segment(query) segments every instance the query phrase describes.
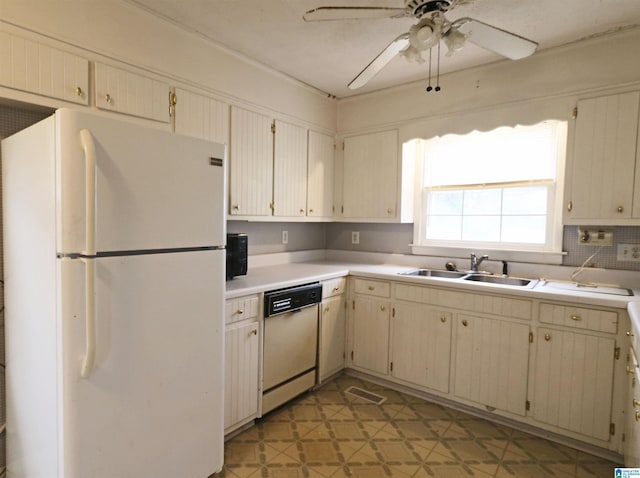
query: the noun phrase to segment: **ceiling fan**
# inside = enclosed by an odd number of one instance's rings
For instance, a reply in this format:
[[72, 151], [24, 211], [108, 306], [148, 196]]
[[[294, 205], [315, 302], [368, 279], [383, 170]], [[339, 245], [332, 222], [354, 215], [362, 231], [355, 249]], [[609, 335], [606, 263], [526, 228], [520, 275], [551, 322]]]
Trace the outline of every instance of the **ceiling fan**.
[[[536, 42], [469, 17], [465, 17], [450, 21], [446, 19], [445, 13], [460, 5], [471, 3], [475, 0], [405, 0], [405, 6], [400, 8], [391, 7], [343, 6], [323, 6], [308, 11], [302, 16], [305, 21], [321, 21], [355, 19], [416, 17], [419, 21], [406, 32], [397, 37], [360, 72], [347, 86], [351, 89], [361, 88], [389, 63], [399, 53], [412, 61], [425, 62], [421, 53], [438, 45], [438, 76], [439, 74], [439, 46], [442, 39], [448, 48], [447, 56], [462, 48], [467, 40], [483, 48], [510, 59], [515, 60], [529, 56], [534, 53], [538, 45]], [[429, 73], [429, 86], [426, 91], [431, 91], [431, 73]], [[429, 64], [431, 71], [431, 53]], [[436, 92], [440, 89], [437, 85]]]

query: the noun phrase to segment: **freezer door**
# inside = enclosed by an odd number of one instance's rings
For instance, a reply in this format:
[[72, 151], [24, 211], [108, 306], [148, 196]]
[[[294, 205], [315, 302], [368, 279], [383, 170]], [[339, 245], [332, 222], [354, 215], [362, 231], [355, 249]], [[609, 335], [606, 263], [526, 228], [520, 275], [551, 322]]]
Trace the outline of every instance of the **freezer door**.
[[225, 241], [225, 179], [226, 149], [223, 145], [72, 110], [61, 109], [55, 112], [56, 132], [56, 178], [59, 197], [58, 216], [58, 252], [92, 254], [91, 237], [95, 238], [95, 252], [182, 248], [223, 245]]
[[[223, 456], [223, 376], [224, 340], [223, 323], [224, 251], [190, 252], [92, 259], [62, 259], [62, 386], [59, 399], [62, 416], [62, 475], [66, 478], [144, 478], [204, 478], [221, 469]], [[81, 368], [87, 352], [87, 332], [86, 293], [86, 264], [95, 260], [95, 363], [85, 379], [81, 377]]]

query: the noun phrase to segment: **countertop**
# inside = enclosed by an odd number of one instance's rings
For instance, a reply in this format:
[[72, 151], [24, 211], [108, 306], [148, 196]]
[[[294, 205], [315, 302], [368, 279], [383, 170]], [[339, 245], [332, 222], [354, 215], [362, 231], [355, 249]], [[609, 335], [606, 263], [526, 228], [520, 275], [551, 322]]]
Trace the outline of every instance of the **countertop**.
[[251, 268], [246, 276], [236, 277], [226, 283], [226, 299], [318, 281], [353, 275], [383, 280], [390, 280], [470, 291], [481, 293], [494, 293], [539, 299], [559, 300], [577, 302], [581, 304], [627, 309], [629, 314], [637, 329], [640, 330], [640, 291], [634, 291], [634, 296], [623, 296], [545, 288], [544, 281], [539, 281], [537, 285], [531, 289], [438, 278], [408, 276], [399, 274], [416, 268], [398, 265], [376, 265], [357, 263], [314, 261], [281, 264]]

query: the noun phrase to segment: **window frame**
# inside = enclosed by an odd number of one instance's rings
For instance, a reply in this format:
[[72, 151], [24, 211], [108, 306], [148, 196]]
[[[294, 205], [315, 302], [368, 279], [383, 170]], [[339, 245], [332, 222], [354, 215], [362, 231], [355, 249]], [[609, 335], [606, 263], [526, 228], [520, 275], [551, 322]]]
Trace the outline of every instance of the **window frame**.
[[[548, 120], [536, 124], [543, 124], [550, 121], [555, 123], [556, 161], [555, 169], [556, 173], [555, 181], [518, 181], [522, 186], [549, 183], [545, 243], [538, 246], [534, 244], [440, 240], [426, 239], [427, 210], [428, 206], [426, 190], [461, 190], [457, 186], [431, 187], [423, 185], [423, 175], [426, 161], [425, 152], [427, 140], [421, 139], [415, 140], [416, 161], [415, 176], [416, 182], [414, 208], [414, 235], [411, 250], [413, 254], [449, 257], [466, 256], [473, 252], [500, 253], [500, 259], [539, 263], [561, 264], [563, 255], [562, 246], [563, 225], [562, 221], [564, 188], [564, 176], [567, 152], [567, 139], [568, 125], [566, 121]], [[483, 188], [483, 185], [463, 185], [464, 189]], [[501, 187], [508, 183], [495, 183], [486, 186], [490, 188]]]

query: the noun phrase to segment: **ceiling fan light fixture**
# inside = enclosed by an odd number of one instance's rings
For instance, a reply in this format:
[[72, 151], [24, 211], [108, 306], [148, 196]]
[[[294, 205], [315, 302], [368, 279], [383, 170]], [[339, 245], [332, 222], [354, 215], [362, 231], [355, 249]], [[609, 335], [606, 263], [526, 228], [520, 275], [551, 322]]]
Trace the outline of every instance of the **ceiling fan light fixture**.
[[415, 48], [411, 45], [410, 45], [399, 53], [406, 59], [421, 64], [425, 62], [423, 57], [421, 51]]
[[430, 18], [423, 18], [421, 21], [411, 27], [409, 33], [409, 40], [412, 47], [419, 51], [426, 50], [436, 45], [441, 37], [442, 29], [442, 23]]
[[448, 49], [446, 56], [452, 56], [453, 53], [462, 49], [466, 43], [467, 40], [471, 33], [464, 33], [460, 32], [457, 28], [451, 27], [446, 33], [443, 37], [444, 42]]

